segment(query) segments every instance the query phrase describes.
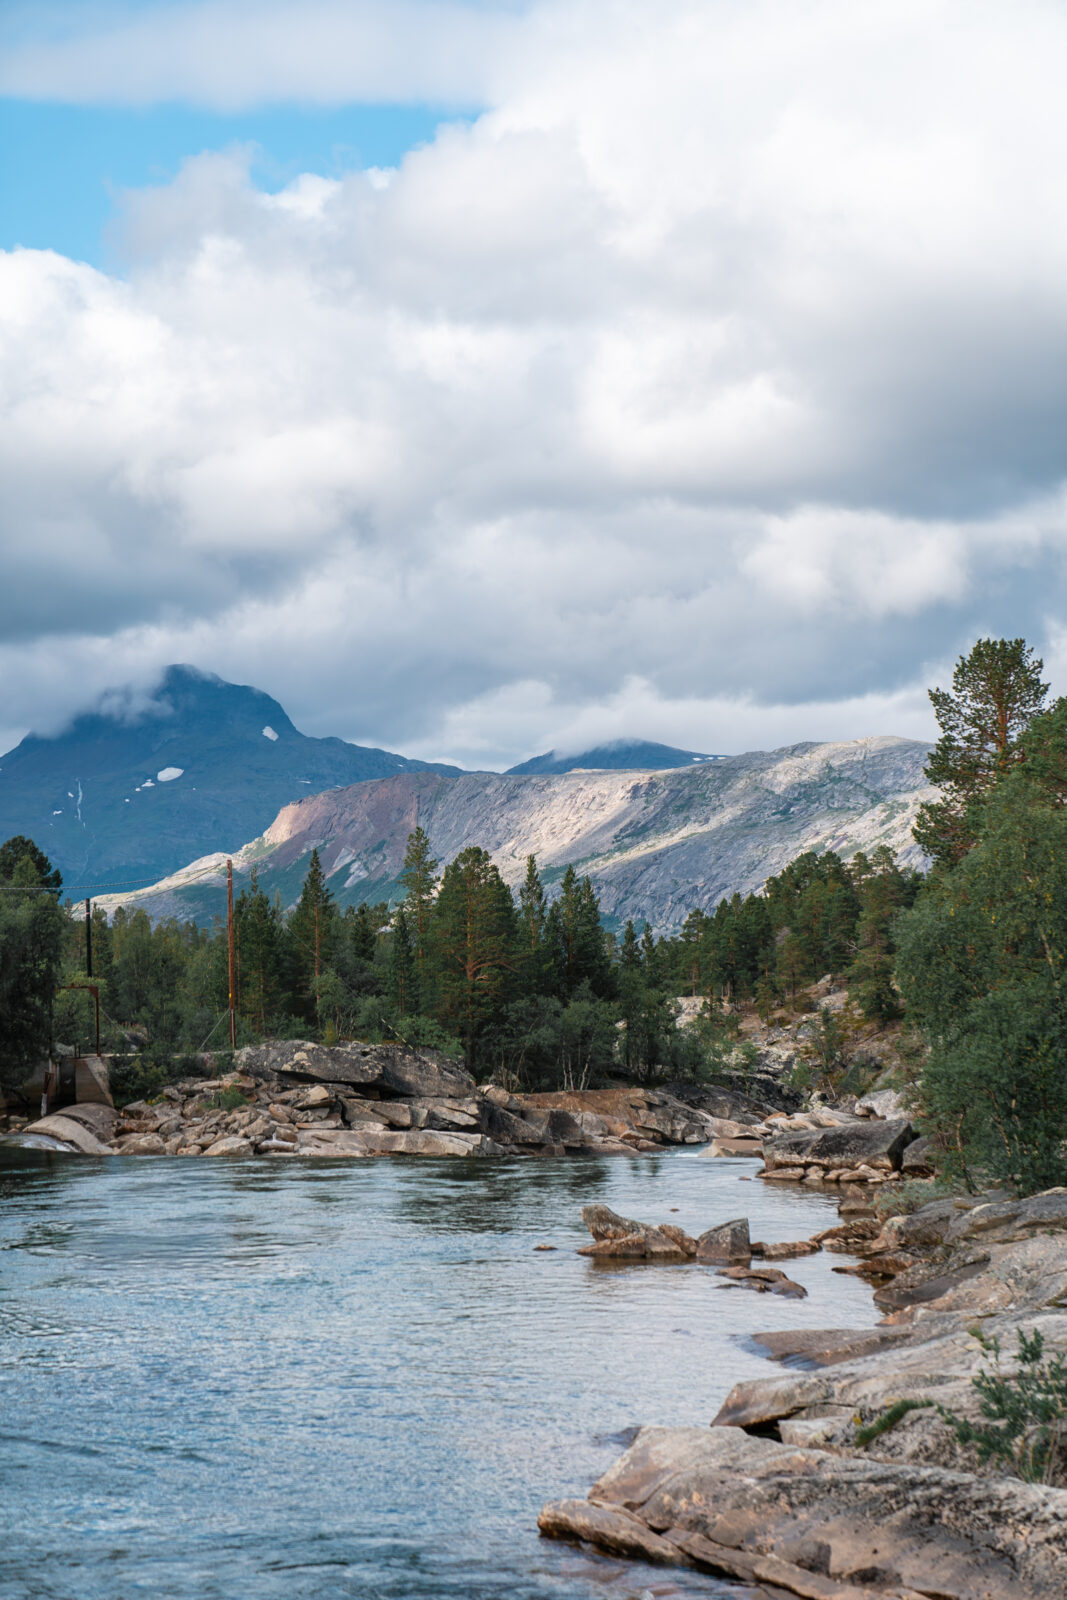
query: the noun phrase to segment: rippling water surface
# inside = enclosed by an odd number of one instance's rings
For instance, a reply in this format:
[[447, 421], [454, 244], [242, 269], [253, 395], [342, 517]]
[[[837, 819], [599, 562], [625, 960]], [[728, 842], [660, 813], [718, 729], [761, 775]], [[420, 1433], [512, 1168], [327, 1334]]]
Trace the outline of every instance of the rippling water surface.
[[594, 1199], [647, 1220], [674, 1220], [692, 1232], [747, 1212], [756, 1238], [800, 1238], [836, 1220], [831, 1200], [793, 1188], [741, 1181], [757, 1164], [677, 1152], [638, 1159], [256, 1162], [46, 1158], [0, 1170], [0, 1596], [5, 1600], [329, 1600], [360, 1596], [372, 1600], [611, 1600], [738, 1593], [713, 1579], [609, 1561], [537, 1538], [536, 1515], [543, 1500], [585, 1493], [641, 1423], [688, 1425], [707, 1422], [734, 1381], [775, 1372], [748, 1339], [754, 1329], [870, 1325], [875, 1319], [868, 1289], [830, 1271], [842, 1258], [822, 1255], [787, 1264], [810, 1298], [795, 1302], [728, 1287], [709, 1267], [595, 1265], [574, 1252], [587, 1239], [578, 1210]]

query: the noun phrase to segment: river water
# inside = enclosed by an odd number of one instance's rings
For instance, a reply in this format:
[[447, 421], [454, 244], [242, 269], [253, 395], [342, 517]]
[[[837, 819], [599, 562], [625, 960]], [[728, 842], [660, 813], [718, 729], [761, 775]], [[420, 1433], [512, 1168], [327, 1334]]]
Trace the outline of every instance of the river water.
[[5, 1156], [0, 1182], [0, 1598], [13, 1600], [565, 1600], [722, 1596], [743, 1592], [712, 1578], [616, 1562], [537, 1538], [536, 1515], [544, 1500], [584, 1494], [642, 1423], [692, 1425], [708, 1421], [734, 1382], [776, 1372], [749, 1339], [755, 1329], [870, 1325], [876, 1319], [868, 1288], [831, 1270], [843, 1257], [820, 1255], [786, 1265], [810, 1296], [798, 1302], [729, 1287], [707, 1266], [596, 1265], [574, 1253], [587, 1240], [579, 1207], [595, 1200], [646, 1220], [676, 1221], [691, 1232], [745, 1213], [762, 1239], [802, 1238], [837, 1221], [833, 1202], [820, 1194], [748, 1180], [757, 1163], [681, 1151], [635, 1159], [264, 1161]]

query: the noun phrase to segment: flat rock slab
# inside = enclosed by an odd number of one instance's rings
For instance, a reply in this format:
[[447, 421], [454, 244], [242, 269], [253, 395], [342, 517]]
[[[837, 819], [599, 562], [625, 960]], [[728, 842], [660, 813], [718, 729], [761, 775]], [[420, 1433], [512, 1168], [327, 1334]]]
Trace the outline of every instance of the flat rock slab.
[[753, 1289], [758, 1292], [768, 1292], [792, 1298], [806, 1298], [807, 1292], [803, 1286], [788, 1278], [784, 1272], [773, 1268], [754, 1268], [743, 1266], [732, 1266], [719, 1269], [718, 1275], [726, 1278], [742, 1287]]
[[752, 1254], [769, 1261], [800, 1258], [819, 1253], [821, 1246], [814, 1240], [801, 1240], [764, 1243], [753, 1243]]
[[[681, 1429], [647, 1428], [593, 1489], [589, 1501], [601, 1511], [636, 1520], [665, 1545], [677, 1544], [685, 1562], [703, 1564], [694, 1537], [707, 1540], [706, 1563], [712, 1571], [725, 1550], [738, 1564], [717, 1569], [779, 1586], [808, 1600], [886, 1600], [907, 1590], [961, 1600], [1062, 1600], [1067, 1590], [1067, 1492], [945, 1469], [842, 1456], [753, 1436], [733, 1427]], [[605, 1540], [617, 1536], [620, 1525], [591, 1513], [570, 1522], [558, 1503], [547, 1509], [543, 1532], [599, 1542], [598, 1526], [605, 1528]], [[628, 1534], [639, 1549], [639, 1531]], [[776, 1562], [774, 1577], [763, 1563]], [[605, 1541], [600, 1547], [626, 1553]], [[745, 1574], [740, 1563], [754, 1563]]]
[[751, 1336], [754, 1342], [762, 1346], [773, 1360], [783, 1362], [801, 1362], [821, 1367], [847, 1361], [885, 1349], [908, 1335], [909, 1331], [906, 1327], [888, 1327], [883, 1325], [869, 1330], [770, 1330], [755, 1333]]

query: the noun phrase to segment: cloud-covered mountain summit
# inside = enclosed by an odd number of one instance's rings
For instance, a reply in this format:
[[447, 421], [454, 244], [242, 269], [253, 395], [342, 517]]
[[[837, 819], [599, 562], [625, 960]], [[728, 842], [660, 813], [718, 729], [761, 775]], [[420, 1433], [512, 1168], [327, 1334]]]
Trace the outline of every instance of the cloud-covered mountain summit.
[[62, 871], [68, 887], [151, 880], [184, 864], [207, 846], [232, 851], [263, 829], [286, 802], [336, 786], [403, 772], [457, 772], [334, 738], [313, 738], [300, 733], [280, 704], [268, 694], [183, 665], [172, 665], [148, 697], [117, 690], [104, 697], [96, 709], [78, 715], [64, 731], [49, 737], [28, 736], [0, 759], [0, 839], [19, 833], [32, 837]]
[[578, 770], [661, 770], [684, 767], [724, 758], [680, 749], [653, 741], [624, 739], [620, 738], [585, 750], [561, 753], [553, 749], [507, 769], [510, 775], [562, 773]]

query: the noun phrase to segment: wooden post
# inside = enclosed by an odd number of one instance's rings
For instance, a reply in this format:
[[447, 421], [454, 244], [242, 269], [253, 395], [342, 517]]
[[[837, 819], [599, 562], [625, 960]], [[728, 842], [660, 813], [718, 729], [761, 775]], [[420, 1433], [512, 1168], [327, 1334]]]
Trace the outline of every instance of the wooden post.
[[228, 961], [229, 1013], [230, 1039], [231, 1049], [236, 1049], [235, 967], [234, 918], [232, 860], [227, 860], [227, 927]]
[[85, 909], [86, 964], [86, 975], [90, 980], [93, 976], [92, 963], [92, 940], [91, 907], [90, 899], [86, 898], [84, 903]]

